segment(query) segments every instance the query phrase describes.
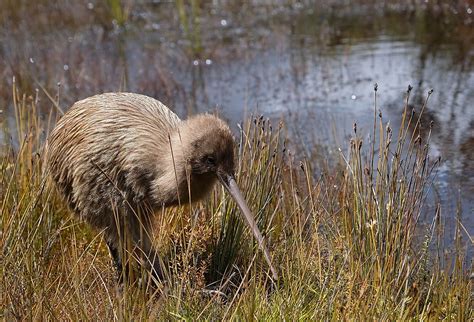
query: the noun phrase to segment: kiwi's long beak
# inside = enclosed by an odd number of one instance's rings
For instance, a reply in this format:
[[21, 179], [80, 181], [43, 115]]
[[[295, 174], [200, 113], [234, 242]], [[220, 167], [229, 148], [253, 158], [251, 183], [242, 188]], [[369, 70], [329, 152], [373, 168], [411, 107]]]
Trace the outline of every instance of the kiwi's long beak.
[[278, 280], [278, 276], [275, 269], [272, 264], [269, 252], [265, 244], [265, 241], [255, 221], [253, 216], [244, 199], [240, 190], [237, 185], [236, 181], [232, 175], [224, 174], [218, 174], [218, 178], [221, 183], [233, 198], [239, 207], [242, 213], [244, 218], [251, 229], [254, 235], [258, 242], [260, 248], [263, 252], [266, 260], [269, 266], [274, 280]]

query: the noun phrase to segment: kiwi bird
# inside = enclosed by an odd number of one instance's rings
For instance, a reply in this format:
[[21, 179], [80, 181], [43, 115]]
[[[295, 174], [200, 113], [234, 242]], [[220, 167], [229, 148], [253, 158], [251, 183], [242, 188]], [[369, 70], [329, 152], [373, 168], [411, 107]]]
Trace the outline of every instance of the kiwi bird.
[[46, 170], [72, 211], [94, 227], [104, 232], [111, 255], [120, 273], [123, 263], [128, 263], [127, 254], [132, 254], [157, 280], [162, 281], [164, 277], [158, 256], [152, 244], [151, 231], [154, 213], [166, 207], [186, 204], [203, 199], [210, 191], [216, 182], [220, 182], [236, 202], [257, 240], [271, 269], [273, 278], [278, 278], [263, 238], [235, 181], [234, 140], [228, 125], [218, 117], [208, 114], [195, 115], [183, 121], [160, 101], [143, 95], [128, 93], [104, 93], [76, 102], [58, 122], [48, 138], [46, 145]]

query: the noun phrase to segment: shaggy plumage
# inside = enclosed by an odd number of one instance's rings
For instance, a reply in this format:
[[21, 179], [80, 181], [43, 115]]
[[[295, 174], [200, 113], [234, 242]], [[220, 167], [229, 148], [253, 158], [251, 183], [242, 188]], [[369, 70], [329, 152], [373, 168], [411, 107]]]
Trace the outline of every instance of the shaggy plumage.
[[128, 263], [131, 254], [159, 280], [163, 279], [163, 273], [151, 241], [150, 231], [154, 212], [165, 207], [193, 202], [204, 198], [218, 179], [236, 201], [256, 237], [275, 278], [276, 272], [271, 264], [269, 253], [264, 244], [264, 240], [235, 182], [234, 175], [234, 141], [228, 125], [219, 118], [208, 114], [198, 115], [182, 121], [162, 103], [150, 97], [128, 93], [106, 93], [78, 101], [58, 122], [46, 143], [46, 172], [52, 179], [72, 210], [93, 226], [104, 231], [111, 254], [119, 271], [121, 271], [124, 260]]
[[[215, 163], [222, 163], [228, 172], [233, 172], [233, 138], [228, 126], [220, 119], [209, 114], [201, 115], [182, 121], [161, 102], [146, 96], [128, 93], [106, 93], [78, 101], [58, 122], [47, 142], [46, 149], [47, 171], [72, 210], [93, 226], [104, 231], [112, 254], [118, 267], [122, 265], [119, 254], [120, 244], [126, 242], [119, 237], [127, 233], [133, 244], [140, 244], [140, 250], [150, 258], [156, 258], [149, 236], [149, 231], [154, 211], [163, 207], [189, 202], [189, 195], [193, 201], [201, 199], [211, 190], [217, 177], [208, 171]], [[161, 271], [156, 260], [152, 260], [157, 276], [161, 278]]]

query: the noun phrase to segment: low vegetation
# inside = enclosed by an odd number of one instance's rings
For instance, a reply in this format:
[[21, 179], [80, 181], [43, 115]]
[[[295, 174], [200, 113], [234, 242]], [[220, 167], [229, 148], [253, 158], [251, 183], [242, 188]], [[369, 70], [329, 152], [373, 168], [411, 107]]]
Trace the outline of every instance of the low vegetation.
[[283, 123], [273, 124], [261, 117], [248, 120], [238, 134], [238, 180], [263, 232], [267, 237], [280, 279], [272, 284], [268, 267], [251, 234], [241, 220], [237, 206], [218, 187], [206, 202], [183, 208], [168, 209], [156, 215], [155, 241], [168, 267], [168, 280], [161, 289], [153, 291], [138, 281], [119, 287], [116, 282], [116, 275], [102, 235], [74, 216], [42, 176], [42, 145], [55, 117], [54, 103], [50, 118], [39, 117], [37, 98], [19, 93], [14, 87], [13, 102], [16, 118], [15, 133], [4, 134], [19, 139], [7, 143], [0, 160], [1, 227], [0, 232], [0, 316], [7, 320], [16, 319], [125, 320], [166, 319], [303, 320], [324, 319], [431, 320], [438, 319], [471, 320], [474, 316], [472, 280], [465, 259], [460, 235], [465, 233], [459, 221], [455, 254], [443, 259], [432, 247], [442, 238], [439, 225], [442, 209], [437, 208], [432, 225], [420, 226], [419, 217], [437, 165], [428, 156], [431, 125], [419, 123], [420, 117], [408, 109], [408, 90], [400, 131], [395, 134], [375, 106], [373, 140], [369, 143], [358, 134], [356, 124], [347, 152], [341, 151], [336, 163], [324, 169], [316, 169], [314, 160], [299, 160], [285, 139]]

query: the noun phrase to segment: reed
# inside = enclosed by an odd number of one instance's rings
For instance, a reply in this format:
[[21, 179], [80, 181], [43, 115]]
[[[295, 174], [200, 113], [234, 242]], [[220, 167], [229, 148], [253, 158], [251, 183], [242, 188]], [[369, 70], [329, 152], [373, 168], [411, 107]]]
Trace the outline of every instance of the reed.
[[276, 286], [271, 283], [268, 269], [256, 243], [241, 221], [235, 204], [218, 188], [206, 202], [183, 209], [171, 209], [157, 215], [155, 241], [168, 267], [168, 281], [160, 294], [152, 294], [138, 284], [119, 288], [101, 232], [94, 231], [71, 214], [54, 190], [49, 189], [42, 175], [42, 144], [57, 111], [53, 107], [50, 117], [39, 117], [39, 104], [50, 104], [49, 100], [22, 94], [14, 86], [12, 103], [16, 120], [14, 138], [1, 153], [0, 168], [1, 195], [0, 262], [0, 316], [5, 319], [213, 319], [287, 319], [383, 319], [387, 320], [426, 319], [471, 320], [474, 315], [470, 269], [466, 264], [461, 236], [467, 234], [459, 219], [455, 253], [442, 263], [437, 253], [428, 250], [440, 237], [439, 223], [443, 211], [438, 206], [433, 224], [427, 229], [419, 225], [419, 216], [436, 169], [436, 161], [428, 159], [430, 128], [427, 133], [420, 132], [420, 118], [414, 117], [408, 107], [408, 91], [400, 129], [396, 135], [375, 106], [373, 141], [365, 143], [356, 126], [346, 154], [341, 152], [339, 162], [325, 170], [323, 176], [315, 177], [314, 160], [300, 160], [289, 150], [298, 150], [286, 142], [284, 122], [276, 125], [261, 117], [253, 118], [242, 124], [238, 138], [238, 180], [269, 244], [275, 265], [281, 277]]

